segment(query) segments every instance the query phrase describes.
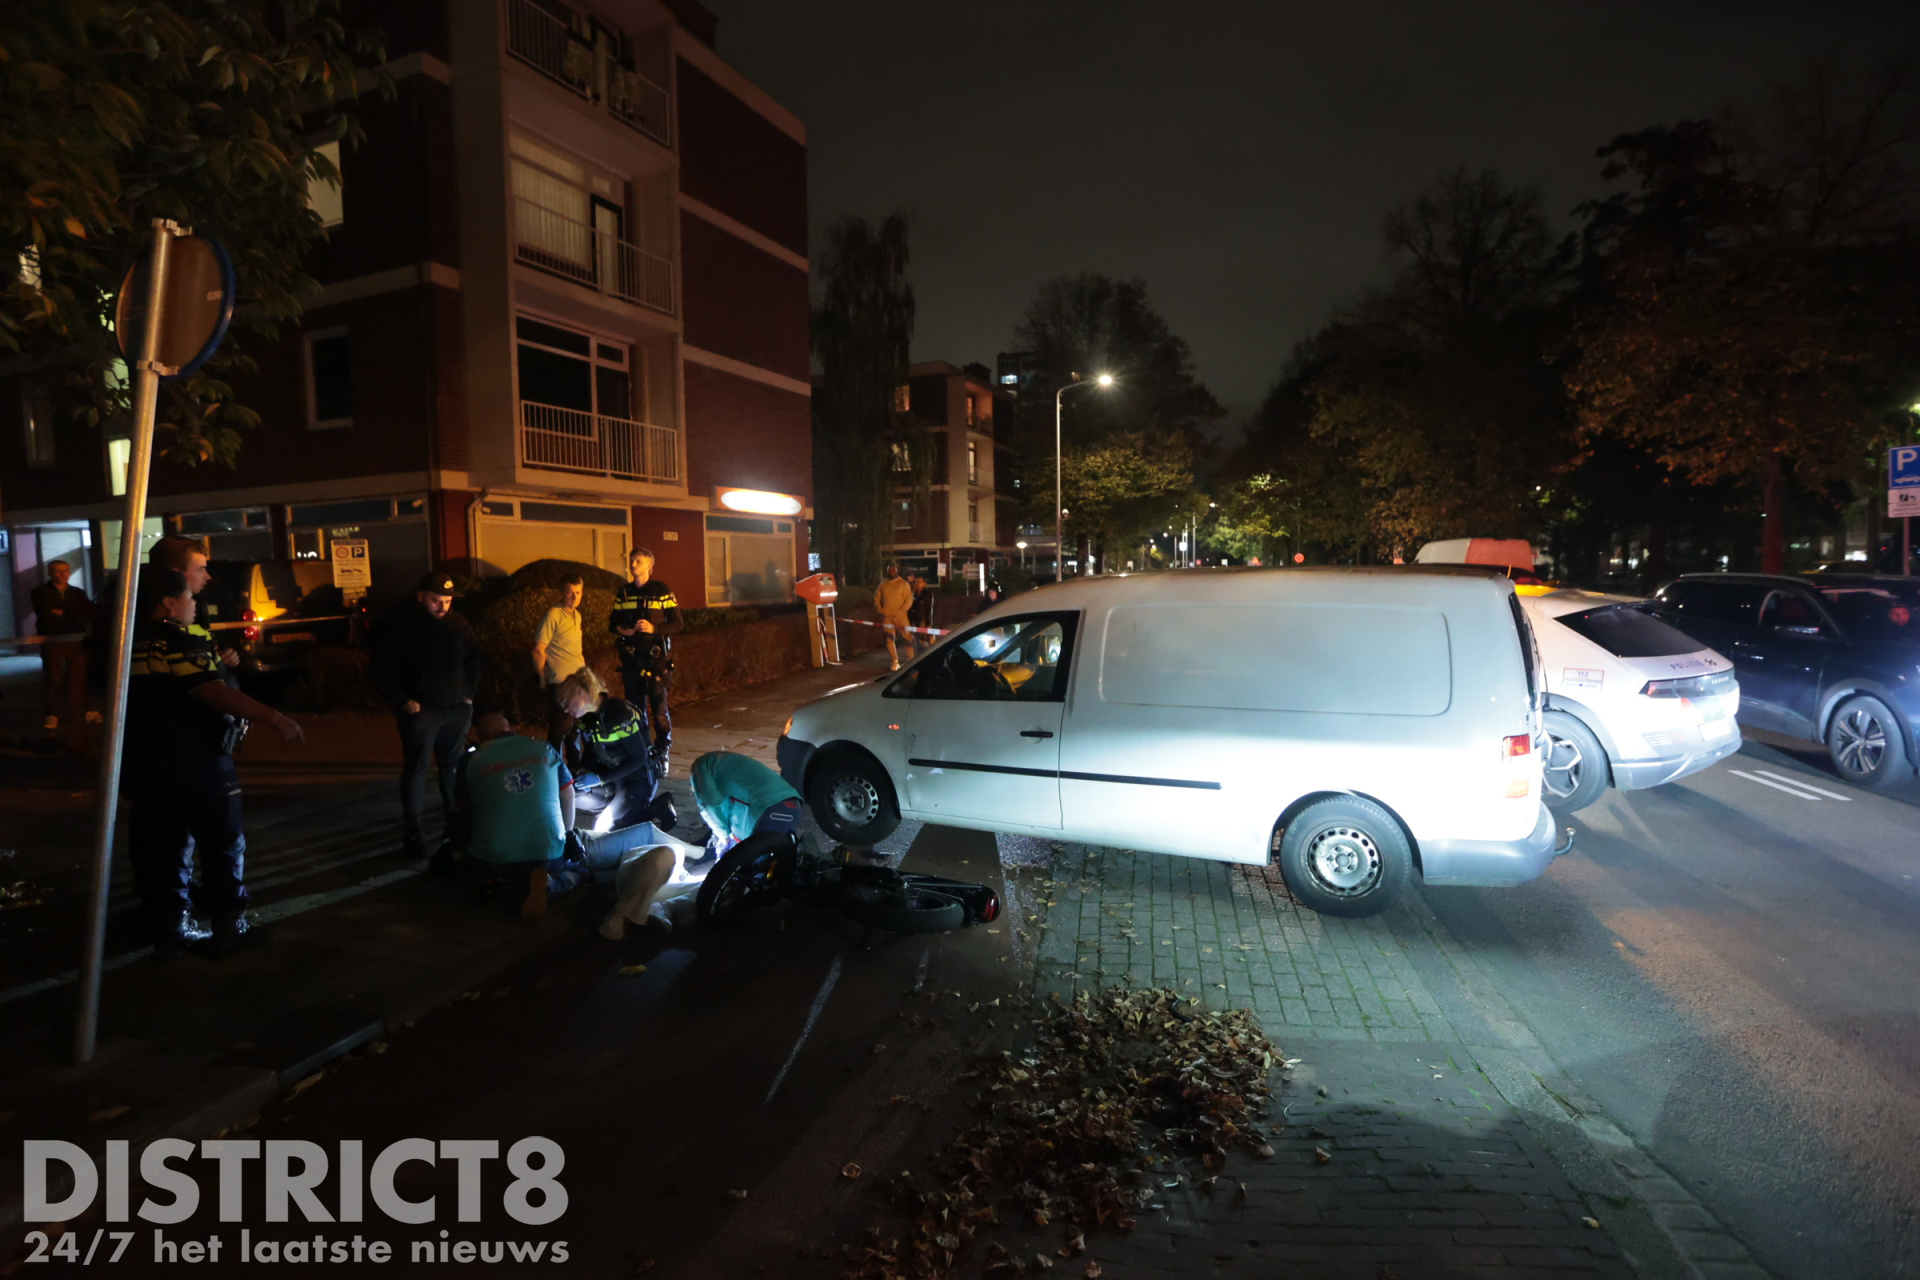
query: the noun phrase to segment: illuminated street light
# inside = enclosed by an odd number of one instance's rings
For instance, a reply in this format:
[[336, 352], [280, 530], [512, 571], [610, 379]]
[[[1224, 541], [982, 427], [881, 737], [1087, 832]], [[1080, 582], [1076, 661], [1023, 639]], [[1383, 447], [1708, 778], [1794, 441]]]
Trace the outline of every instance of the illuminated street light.
[[1096, 385], [1103, 388], [1112, 386], [1115, 378], [1109, 373], [1098, 374], [1093, 384], [1074, 382], [1063, 385], [1056, 393], [1056, 576], [1063, 577], [1064, 553], [1063, 461], [1061, 440], [1062, 406], [1065, 391], [1088, 385]]

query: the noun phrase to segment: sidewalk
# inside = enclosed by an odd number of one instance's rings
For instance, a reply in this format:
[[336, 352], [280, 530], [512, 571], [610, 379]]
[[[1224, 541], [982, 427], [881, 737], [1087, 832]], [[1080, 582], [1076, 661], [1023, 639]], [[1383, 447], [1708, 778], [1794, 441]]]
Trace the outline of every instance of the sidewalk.
[[1631, 1143], [1557, 1068], [1415, 893], [1379, 917], [1349, 922], [1298, 908], [1273, 870], [1002, 836], [1002, 856], [1037, 939], [1036, 976], [1040, 995], [1122, 983], [1170, 987], [1215, 1008], [1248, 1008], [1295, 1067], [1271, 1082], [1286, 1119], [1270, 1161], [1233, 1156], [1210, 1195], [1187, 1177], [1159, 1188], [1163, 1210], [1144, 1212], [1131, 1235], [1089, 1237], [1089, 1251], [1113, 1276], [1264, 1275], [1383, 1278], [1552, 1274], [1761, 1280], [1766, 1274], [1674, 1179]]
[[[528, 924], [499, 906], [476, 906], [462, 884], [422, 874], [421, 863], [399, 859], [393, 765], [380, 762], [394, 734], [384, 719], [328, 726], [329, 758], [300, 760], [296, 748], [268, 749], [250, 757], [246, 786], [263, 785], [272, 798], [258, 807], [250, 798], [250, 879], [258, 888], [256, 918], [275, 923], [272, 944], [214, 965], [191, 954], [160, 965], [121, 944], [104, 984], [99, 1053], [84, 1069], [67, 1063], [76, 987], [53, 971], [71, 968], [78, 956], [62, 955], [24, 986], [9, 972], [0, 1015], [0, 1146], [22, 1138], [65, 1138], [98, 1151], [107, 1139], [202, 1138], [240, 1122], [347, 1052], [376, 1052], [417, 1019], [550, 948], [591, 935], [597, 916], [585, 892], [556, 900], [545, 919]], [[827, 690], [872, 674], [869, 663], [802, 673], [704, 702], [676, 707], [674, 774], [666, 781], [680, 808], [682, 834], [699, 825], [686, 778], [692, 760], [709, 749], [739, 750], [771, 763], [779, 731], [793, 709]], [[19, 1219], [19, 1165], [0, 1163], [0, 1230]], [[648, 945], [642, 934], [621, 947], [635, 951]], [[355, 766], [356, 749], [374, 758]]]

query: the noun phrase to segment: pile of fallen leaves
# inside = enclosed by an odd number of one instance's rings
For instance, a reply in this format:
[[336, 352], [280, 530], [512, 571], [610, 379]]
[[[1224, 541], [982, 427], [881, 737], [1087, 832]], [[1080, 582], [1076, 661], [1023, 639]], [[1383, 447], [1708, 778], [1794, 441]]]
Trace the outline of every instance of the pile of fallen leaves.
[[[1159, 1176], [1148, 1171], [1165, 1159], [1192, 1159], [1209, 1172], [1220, 1169], [1231, 1147], [1264, 1157], [1274, 1153], [1259, 1129], [1278, 1052], [1246, 1011], [1210, 1012], [1171, 990], [1086, 991], [1047, 1010], [1034, 1024], [1031, 1045], [980, 1060], [962, 1077], [980, 1080], [979, 1116], [936, 1156], [932, 1189], [905, 1173], [888, 1185], [912, 1224], [905, 1241], [872, 1234], [853, 1254], [846, 1280], [935, 1280], [975, 1257], [974, 1243], [1008, 1217], [1038, 1227], [1059, 1226], [1067, 1238], [1057, 1256], [1076, 1259], [1085, 1251], [1084, 1232], [1095, 1227], [1131, 1230], [1136, 1212], [1155, 1202]], [[1025, 1274], [1053, 1266], [1044, 1254], [1029, 1263], [996, 1243], [982, 1251], [990, 1274]], [[1098, 1265], [1088, 1261], [1081, 1275], [1099, 1275]]]

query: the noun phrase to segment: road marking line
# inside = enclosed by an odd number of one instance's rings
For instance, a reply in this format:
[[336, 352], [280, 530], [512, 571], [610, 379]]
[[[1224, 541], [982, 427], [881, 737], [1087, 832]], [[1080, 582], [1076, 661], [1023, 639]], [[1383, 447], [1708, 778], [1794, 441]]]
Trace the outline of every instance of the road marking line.
[[1742, 777], [1806, 801], [1820, 802], [1821, 797], [1799, 788], [1739, 770], [1728, 770], [1732, 775]]
[[1796, 777], [1789, 777], [1764, 770], [1755, 770], [1756, 773], [1812, 791], [1836, 800], [1844, 802], [1852, 802], [1854, 797], [1826, 790], [1803, 781]]
[[842, 968], [842, 958], [836, 954], [821, 987], [816, 995], [801, 1033], [784, 1064], [775, 1078], [763, 1103], [768, 1106], [797, 1058], [823, 1009], [829, 995], [836, 984]]
[[930, 943], [923, 953], [919, 963], [913, 993], [918, 994], [924, 989], [930, 965], [931, 948]]

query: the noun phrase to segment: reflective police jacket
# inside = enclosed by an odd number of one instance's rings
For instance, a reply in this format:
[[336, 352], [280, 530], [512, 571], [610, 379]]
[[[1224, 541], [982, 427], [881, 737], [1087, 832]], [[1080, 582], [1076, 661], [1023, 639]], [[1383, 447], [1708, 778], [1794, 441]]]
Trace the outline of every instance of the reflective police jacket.
[[[609, 628], [616, 636], [616, 646], [623, 664], [636, 666], [653, 675], [663, 674], [670, 647], [668, 637], [683, 630], [684, 622], [673, 590], [658, 579], [651, 579], [638, 587], [628, 581], [617, 591], [609, 614]], [[637, 631], [630, 636], [619, 634], [623, 629], [633, 627], [643, 619], [652, 623], [656, 630], [651, 633]]]
[[223, 745], [232, 718], [190, 695], [201, 685], [225, 679], [212, 634], [201, 626], [151, 619], [136, 624], [128, 696], [126, 734], [126, 768], [131, 775], [150, 778], [225, 754]]
[[649, 738], [644, 719], [636, 708], [626, 700], [609, 696], [602, 701], [597, 711], [589, 713], [578, 720], [574, 746], [578, 771], [596, 774], [603, 781], [651, 787], [654, 781]]

